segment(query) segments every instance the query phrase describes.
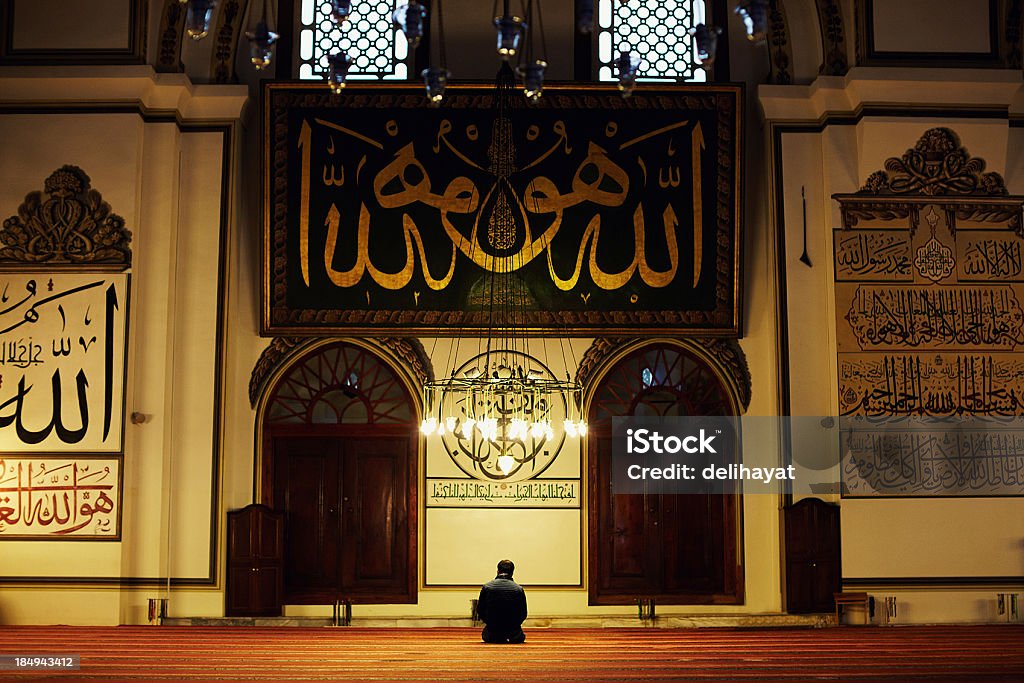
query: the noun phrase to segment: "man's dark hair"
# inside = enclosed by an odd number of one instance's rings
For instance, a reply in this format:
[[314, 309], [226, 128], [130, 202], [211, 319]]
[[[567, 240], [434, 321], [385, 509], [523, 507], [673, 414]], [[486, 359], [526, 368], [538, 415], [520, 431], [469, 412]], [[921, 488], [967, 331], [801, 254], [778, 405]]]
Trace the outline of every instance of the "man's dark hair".
[[514, 563], [511, 560], [505, 559], [498, 562], [497, 567], [497, 571], [499, 575], [503, 574], [512, 577], [515, 567]]

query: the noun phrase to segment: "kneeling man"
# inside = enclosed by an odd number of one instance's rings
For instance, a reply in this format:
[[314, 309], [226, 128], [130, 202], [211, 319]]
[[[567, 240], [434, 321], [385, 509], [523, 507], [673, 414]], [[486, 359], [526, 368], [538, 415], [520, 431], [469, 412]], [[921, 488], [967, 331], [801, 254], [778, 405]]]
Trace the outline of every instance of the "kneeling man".
[[524, 589], [513, 580], [514, 565], [512, 561], [506, 559], [499, 562], [497, 566], [497, 577], [482, 587], [478, 602], [478, 615], [485, 624], [482, 634], [483, 641], [490, 643], [523, 643], [526, 637], [521, 626], [527, 615], [527, 607]]

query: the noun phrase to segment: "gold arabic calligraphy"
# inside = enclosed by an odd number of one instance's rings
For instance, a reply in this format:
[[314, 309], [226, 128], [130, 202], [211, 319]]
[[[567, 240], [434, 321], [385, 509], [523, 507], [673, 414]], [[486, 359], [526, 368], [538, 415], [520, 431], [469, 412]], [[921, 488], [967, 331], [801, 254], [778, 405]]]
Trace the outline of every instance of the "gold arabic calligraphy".
[[[597, 251], [602, 229], [617, 231], [619, 226], [602, 225], [602, 214], [596, 213], [586, 224], [571, 273], [557, 273], [551, 246], [562, 227], [566, 211], [588, 202], [598, 207], [621, 207], [626, 201], [630, 186], [629, 173], [609, 158], [607, 150], [590, 141], [585, 157], [576, 169], [566, 193], [550, 178], [540, 174], [529, 181], [522, 199], [515, 197], [501, 172], [481, 198], [481, 189], [467, 176], [454, 177], [444, 188], [436, 188], [425, 165], [417, 158], [412, 142], [399, 149], [391, 160], [372, 179], [373, 198], [383, 209], [403, 209], [419, 205], [435, 209], [452, 247], [447, 267], [431, 271], [421, 230], [408, 212], [402, 214], [402, 235], [406, 256], [403, 268], [388, 272], [376, 266], [370, 256], [371, 212], [364, 200], [359, 205], [356, 234], [356, 258], [350, 268], [338, 269], [333, 266], [344, 217], [336, 203], [331, 203], [323, 223], [326, 231], [323, 261], [326, 275], [334, 285], [344, 288], [356, 286], [366, 275], [384, 289], [399, 290], [411, 284], [419, 258], [425, 283], [433, 290], [443, 290], [452, 282], [459, 253], [486, 271], [502, 274], [518, 270], [545, 254], [551, 282], [565, 292], [576, 287], [585, 268], [595, 286], [611, 291], [625, 286], [636, 273], [649, 288], [664, 288], [674, 281], [679, 268], [678, 215], [669, 200], [660, 211], [669, 267], [659, 270], [648, 264], [644, 206], [639, 204], [633, 213], [634, 256], [630, 263], [617, 271], [604, 270], [598, 262]], [[304, 119], [297, 144], [301, 152], [301, 179], [299, 241], [301, 272], [307, 287], [310, 282], [310, 204], [312, 169], [313, 127]], [[702, 273], [703, 248], [701, 198], [701, 156], [705, 145], [700, 122], [690, 127], [692, 156], [691, 177], [693, 196], [693, 284], [696, 288]], [[504, 211], [517, 212], [522, 232], [512, 249], [484, 249], [489, 217], [482, 208], [494, 204]], [[333, 165], [325, 164], [322, 173], [323, 185], [336, 188], [358, 178], [367, 159], [364, 154], [353, 173], [335, 162], [335, 141], [332, 135], [327, 151]], [[453, 129], [449, 120], [441, 121], [433, 151], [438, 154], [442, 143], [464, 162], [481, 171], [481, 167], [456, 149], [448, 138]], [[559, 139], [537, 159], [524, 166], [525, 171], [562, 147], [566, 155], [571, 152], [563, 122], [557, 121], [553, 129]], [[330, 122], [315, 118], [313, 122], [349, 136], [353, 144], [365, 144], [382, 151], [382, 145], [366, 136]], [[657, 173], [660, 188], [676, 188], [684, 181], [678, 165], [667, 165]], [[620, 145], [619, 149], [689, 125], [686, 120], [644, 134]], [[452, 223], [454, 215], [473, 215], [473, 225], [468, 236]], [[528, 216], [546, 216], [544, 229], [534, 232]], [[642, 158], [638, 160], [646, 182], [646, 168]], [[668, 156], [676, 153], [669, 139]]]

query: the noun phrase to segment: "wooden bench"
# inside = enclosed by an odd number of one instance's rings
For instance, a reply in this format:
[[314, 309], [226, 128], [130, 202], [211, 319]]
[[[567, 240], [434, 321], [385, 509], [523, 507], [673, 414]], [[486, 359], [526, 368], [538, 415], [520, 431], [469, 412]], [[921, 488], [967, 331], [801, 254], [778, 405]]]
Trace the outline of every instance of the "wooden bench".
[[870, 616], [869, 605], [870, 599], [867, 592], [838, 592], [834, 594], [836, 625], [842, 625], [840, 620], [842, 607], [846, 605], [862, 605], [865, 612], [865, 624], [870, 624]]

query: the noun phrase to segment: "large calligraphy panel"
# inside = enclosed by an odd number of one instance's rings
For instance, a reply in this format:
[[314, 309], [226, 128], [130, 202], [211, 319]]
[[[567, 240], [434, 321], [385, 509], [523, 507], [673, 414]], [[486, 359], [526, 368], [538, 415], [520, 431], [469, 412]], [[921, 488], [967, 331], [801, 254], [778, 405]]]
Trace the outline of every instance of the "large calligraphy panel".
[[850, 496], [983, 496], [1024, 495], [1024, 321], [1024, 264], [1022, 260], [1022, 198], [1009, 196], [998, 173], [984, 173], [985, 161], [970, 157], [952, 130], [930, 129], [903, 157], [889, 159], [856, 194], [838, 195], [844, 228], [834, 231], [834, 249], [839, 413], [845, 426], [842, 439], [844, 487]]
[[539, 105], [529, 107], [517, 97], [499, 118], [490, 87], [453, 87], [443, 108], [425, 109], [419, 87], [350, 86], [342, 97], [305, 84], [268, 84], [263, 92], [265, 157], [264, 332], [366, 332], [456, 334], [488, 327], [491, 301], [526, 312], [515, 324], [538, 333], [551, 329], [583, 335], [606, 331], [652, 334], [682, 332], [731, 335], [739, 333], [740, 180], [742, 92], [737, 86], [680, 86], [637, 94], [626, 101], [613, 89], [547, 89]]
[[99, 457], [67, 457], [53, 456], [11, 457], [0, 457], [0, 540], [17, 538], [49, 540], [73, 538], [116, 540], [120, 538], [121, 485], [121, 456]]
[[47, 273], [21, 274], [3, 273], [0, 279], [0, 453], [59, 452], [121, 452], [122, 440], [129, 274]]

